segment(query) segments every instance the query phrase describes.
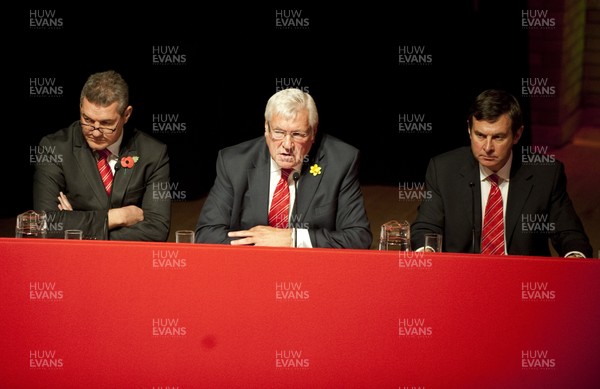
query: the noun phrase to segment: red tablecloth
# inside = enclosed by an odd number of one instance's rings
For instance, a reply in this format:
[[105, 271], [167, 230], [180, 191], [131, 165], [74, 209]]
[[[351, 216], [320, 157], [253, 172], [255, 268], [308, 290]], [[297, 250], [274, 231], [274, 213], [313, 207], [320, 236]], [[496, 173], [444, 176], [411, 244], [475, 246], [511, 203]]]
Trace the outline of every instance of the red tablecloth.
[[600, 388], [600, 261], [534, 257], [496, 257], [443, 253], [434, 254], [387, 252], [367, 250], [285, 249], [191, 244], [27, 239], [0, 238], [0, 289], [0, 388], [267, 388]]

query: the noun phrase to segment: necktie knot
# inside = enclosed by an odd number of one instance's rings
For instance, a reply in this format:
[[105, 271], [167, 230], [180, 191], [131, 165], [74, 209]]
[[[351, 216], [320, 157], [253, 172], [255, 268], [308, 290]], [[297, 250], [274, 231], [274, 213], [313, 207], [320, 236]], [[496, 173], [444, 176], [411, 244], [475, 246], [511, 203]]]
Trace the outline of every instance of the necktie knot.
[[111, 153], [108, 149], [104, 149], [102, 150], [97, 150], [97, 154], [98, 154], [100, 160], [104, 159], [108, 159], [108, 158], [111, 154]]
[[285, 180], [287, 180], [290, 174], [293, 169], [283, 169], [282, 167], [281, 172], [281, 178]]
[[496, 174], [492, 174], [488, 176], [488, 180], [489, 179], [491, 184], [496, 186], [499, 185], [499, 179], [500, 179], [498, 175]]

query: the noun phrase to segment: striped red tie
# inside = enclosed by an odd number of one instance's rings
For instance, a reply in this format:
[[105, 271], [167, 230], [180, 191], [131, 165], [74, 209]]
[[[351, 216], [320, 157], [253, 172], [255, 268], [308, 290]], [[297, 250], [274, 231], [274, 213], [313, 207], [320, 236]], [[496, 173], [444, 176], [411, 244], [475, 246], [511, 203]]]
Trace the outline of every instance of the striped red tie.
[[269, 214], [269, 225], [278, 228], [288, 228], [289, 206], [290, 200], [290, 196], [288, 180], [289, 175], [292, 169], [281, 169], [281, 177], [276, 187], [270, 209]]
[[106, 191], [109, 196], [112, 188], [113, 176], [112, 170], [108, 162], [108, 158], [112, 153], [107, 149], [102, 150], [97, 151], [99, 157], [97, 162], [97, 166], [104, 185]]
[[491, 187], [486, 207], [483, 225], [482, 236], [481, 253], [492, 255], [505, 255], [504, 237], [503, 206], [501, 191], [498, 186], [499, 177], [495, 174], [491, 174], [488, 178], [491, 184]]

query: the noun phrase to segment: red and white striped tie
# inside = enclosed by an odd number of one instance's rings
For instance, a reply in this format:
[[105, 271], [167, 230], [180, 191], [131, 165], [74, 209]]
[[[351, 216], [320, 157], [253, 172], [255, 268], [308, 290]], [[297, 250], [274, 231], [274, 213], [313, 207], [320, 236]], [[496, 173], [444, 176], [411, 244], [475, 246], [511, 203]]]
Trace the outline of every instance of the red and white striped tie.
[[281, 169], [281, 177], [276, 187], [270, 209], [268, 219], [269, 217], [269, 225], [278, 228], [288, 228], [289, 209], [290, 201], [290, 196], [288, 180], [289, 175], [293, 169]]
[[498, 184], [499, 178], [496, 174], [492, 174], [488, 178], [491, 184], [491, 187], [486, 207], [483, 225], [482, 234], [481, 253], [492, 255], [505, 255], [504, 232], [503, 204], [502, 197]]
[[113, 177], [112, 170], [108, 162], [108, 158], [112, 153], [107, 149], [97, 151], [99, 158], [97, 162], [97, 166], [105, 188], [107, 195], [110, 195], [112, 187]]

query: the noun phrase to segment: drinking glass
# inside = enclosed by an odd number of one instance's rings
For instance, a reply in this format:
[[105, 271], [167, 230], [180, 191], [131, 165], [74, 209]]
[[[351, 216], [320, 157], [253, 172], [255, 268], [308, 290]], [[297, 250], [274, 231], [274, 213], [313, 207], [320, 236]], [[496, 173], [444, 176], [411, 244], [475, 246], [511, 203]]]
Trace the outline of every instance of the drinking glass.
[[429, 252], [441, 252], [442, 250], [442, 235], [440, 234], [426, 234], [425, 237], [424, 251]]
[[406, 221], [398, 222], [400, 221], [392, 220], [383, 224], [381, 228], [379, 246], [379, 250], [409, 251], [411, 251], [410, 238], [410, 224]]
[[15, 238], [45, 238], [47, 231], [46, 213], [43, 211], [39, 213], [32, 210], [30, 210], [16, 216], [16, 221]]
[[83, 232], [82, 230], [74, 229], [68, 229], [70, 230], [65, 230], [64, 238], [66, 239], [73, 240], [82, 240], [83, 238]]
[[195, 234], [193, 230], [177, 230], [176, 233], [176, 243], [194, 243], [195, 241]]

